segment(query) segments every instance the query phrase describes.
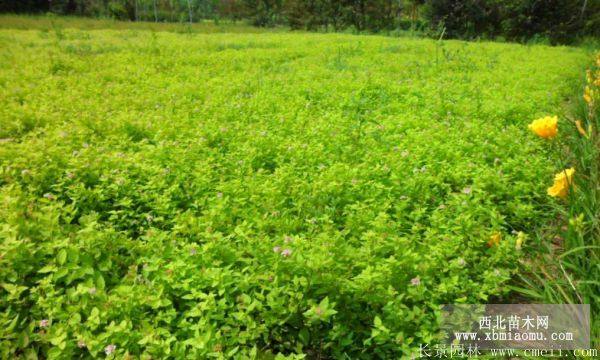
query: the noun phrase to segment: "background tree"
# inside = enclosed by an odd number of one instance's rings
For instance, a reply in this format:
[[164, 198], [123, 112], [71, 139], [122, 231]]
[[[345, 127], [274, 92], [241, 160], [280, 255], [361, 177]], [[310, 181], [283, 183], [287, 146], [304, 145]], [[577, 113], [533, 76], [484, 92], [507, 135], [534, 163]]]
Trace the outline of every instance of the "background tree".
[[233, 21], [244, 20], [258, 26], [287, 25], [294, 29], [325, 30], [332, 28], [336, 31], [349, 28], [359, 31], [374, 32], [413, 28], [423, 29], [426, 25], [433, 30], [445, 27], [445, 36], [456, 38], [493, 38], [499, 36], [515, 41], [526, 41], [535, 37], [547, 39], [553, 43], [568, 43], [586, 36], [600, 37], [600, 1], [596, 0], [398, 0], [0, 0], [0, 12], [29, 13], [51, 12], [59, 14], [116, 18], [120, 20], [145, 21], [195, 22], [205, 19], [228, 19]]

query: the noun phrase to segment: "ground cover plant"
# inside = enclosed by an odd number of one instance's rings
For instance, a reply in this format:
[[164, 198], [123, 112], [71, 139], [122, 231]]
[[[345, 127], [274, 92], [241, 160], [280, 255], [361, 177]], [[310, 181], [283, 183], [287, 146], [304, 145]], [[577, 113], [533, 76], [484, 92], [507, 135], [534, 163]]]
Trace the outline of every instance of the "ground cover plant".
[[66, 358], [83, 357], [204, 358], [296, 356], [345, 358], [407, 357], [423, 343], [434, 342], [438, 335], [439, 304], [502, 301], [529, 245], [524, 236], [556, 218], [558, 201], [547, 193], [557, 168], [556, 154], [527, 127], [532, 120], [553, 115], [577, 89], [591, 57], [582, 49], [574, 48], [324, 34], [184, 34], [125, 29], [89, 31], [56, 27], [44, 30], [0, 29], [0, 349], [3, 358], [33, 357]]

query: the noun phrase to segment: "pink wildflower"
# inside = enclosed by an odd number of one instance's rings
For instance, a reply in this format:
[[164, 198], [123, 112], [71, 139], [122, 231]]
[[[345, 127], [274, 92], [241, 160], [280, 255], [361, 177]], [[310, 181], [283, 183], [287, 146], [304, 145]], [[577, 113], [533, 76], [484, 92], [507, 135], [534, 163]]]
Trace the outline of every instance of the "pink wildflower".
[[290, 249], [284, 249], [281, 253], [281, 255], [285, 257], [289, 257], [292, 253], [292, 250]]
[[107, 355], [111, 355], [116, 349], [116, 345], [112, 344], [111, 344], [107, 346], [106, 346], [104, 350], [106, 354]]

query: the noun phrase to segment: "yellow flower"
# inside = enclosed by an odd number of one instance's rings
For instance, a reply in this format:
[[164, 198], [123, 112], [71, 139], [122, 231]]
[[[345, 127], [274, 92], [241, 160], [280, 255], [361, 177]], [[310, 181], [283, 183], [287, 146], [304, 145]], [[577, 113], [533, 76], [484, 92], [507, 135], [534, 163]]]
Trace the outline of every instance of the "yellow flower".
[[555, 137], [558, 131], [557, 127], [558, 117], [556, 116], [548, 116], [535, 120], [527, 127], [531, 130], [536, 134], [541, 137], [546, 139]]
[[588, 86], [586, 86], [584, 92], [583, 98], [589, 106], [593, 104], [595, 92]]
[[488, 247], [498, 246], [501, 240], [502, 236], [500, 232], [497, 232], [491, 235], [489, 240], [487, 243]]
[[577, 129], [580, 134], [587, 138], [588, 136], [585, 130], [582, 125], [582, 124], [580, 120], [576, 120], [575, 122], [576, 126]]
[[570, 186], [574, 188], [573, 180], [573, 176], [575, 172], [575, 168], [571, 168], [562, 171], [556, 174], [554, 179], [554, 183], [547, 191], [548, 195], [555, 197], [565, 198], [568, 194]]
[[516, 243], [515, 246], [516, 250], [521, 250], [523, 244], [527, 237], [527, 236], [524, 232], [520, 231], [519, 231], [517, 235]]

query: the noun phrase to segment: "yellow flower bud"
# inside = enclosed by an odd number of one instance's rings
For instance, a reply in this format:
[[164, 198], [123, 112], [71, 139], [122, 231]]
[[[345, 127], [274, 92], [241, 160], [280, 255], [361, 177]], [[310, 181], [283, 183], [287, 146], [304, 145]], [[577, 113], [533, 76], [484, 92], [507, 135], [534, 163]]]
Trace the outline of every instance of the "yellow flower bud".
[[490, 238], [487, 244], [488, 246], [489, 247], [498, 246], [500, 243], [502, 236], [500, 232], [496, 232], [490, 236]]

